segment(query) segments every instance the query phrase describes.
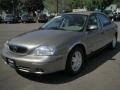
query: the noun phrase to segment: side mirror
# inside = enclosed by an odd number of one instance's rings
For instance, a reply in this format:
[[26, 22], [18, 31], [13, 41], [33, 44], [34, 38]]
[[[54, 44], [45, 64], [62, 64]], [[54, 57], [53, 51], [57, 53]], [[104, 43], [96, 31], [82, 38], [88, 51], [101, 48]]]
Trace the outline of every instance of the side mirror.
[[89, 25], [88, 28], [88, 30], [91, 30], [89, 31], [93, 30], [97, 30], [98, 28], [98, 26], [94, 25]]

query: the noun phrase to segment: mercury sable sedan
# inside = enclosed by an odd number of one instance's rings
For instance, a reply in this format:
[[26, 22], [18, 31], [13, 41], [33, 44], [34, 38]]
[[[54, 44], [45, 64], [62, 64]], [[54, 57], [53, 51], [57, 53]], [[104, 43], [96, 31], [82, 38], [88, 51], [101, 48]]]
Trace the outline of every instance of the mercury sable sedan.
[[117, 25], [112, 22], [111, 21], [105, 14], [93, 12], [81, 12], [77, 13], [69, 13], [60, 15], [55, 17], [51, 20], [38, 29], [33, 31], [22, 34], [7, 41], [6, 42], [2, 51], [2, 56], [4, 61], [9, 65], [15, 68], [15, 70], [32, 73], [41, 74], [45, 74], [54, 72], [64, 70], [74, 75], [79, 73], [84, 65], [84, 61], [87, 56], [104, 47], [107, 45], [113, 49], [116, 47], [117, 43]]

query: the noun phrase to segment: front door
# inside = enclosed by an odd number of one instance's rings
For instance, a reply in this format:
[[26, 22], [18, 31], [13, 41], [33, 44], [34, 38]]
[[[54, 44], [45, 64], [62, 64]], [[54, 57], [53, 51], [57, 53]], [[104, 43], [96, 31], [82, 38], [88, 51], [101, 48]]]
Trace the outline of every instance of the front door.
[[86, 44], [88, 48], [89, 53], [93, 52], [99, 49], [103, 46], [104, 42], [100, 42], [103, 40], [104, 40], [104, 32], [102, 30], [101, 25], [97, 17], [95, 16], [97, 15], [91, 15], [89, 18], [88, 22], [87, 27], [91, 26], [95, 26], [98, 28], [94, 30], [88, 30], [87, 28], [86, 33]]

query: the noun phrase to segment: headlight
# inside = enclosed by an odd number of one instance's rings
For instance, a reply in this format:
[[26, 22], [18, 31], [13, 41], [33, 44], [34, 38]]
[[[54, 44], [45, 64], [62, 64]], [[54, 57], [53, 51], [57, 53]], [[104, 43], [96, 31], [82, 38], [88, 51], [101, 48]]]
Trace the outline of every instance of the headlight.
[[40, 46], [34, 50], [33, 53], [34, 56], [48, 56], [53, 55], [55, 51], [54, 48], [47, 46]]

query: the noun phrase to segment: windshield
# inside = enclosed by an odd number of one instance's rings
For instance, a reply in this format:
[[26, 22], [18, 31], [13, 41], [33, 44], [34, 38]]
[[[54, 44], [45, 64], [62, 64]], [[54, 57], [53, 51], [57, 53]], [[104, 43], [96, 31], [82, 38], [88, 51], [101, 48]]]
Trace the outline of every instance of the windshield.
[[13, 18], [13, 15], [6, 15], [7, 18]]
[[58, 16], [56, 17], [51, 20], [47, 23], [41, 27], [42, 29], [49, 30], [65, 30], [78, 31], [82, 30], [84, 26], [84, 24], [87, 18], [87, 16], [79, 14], [64, 14], [66, 15]]

